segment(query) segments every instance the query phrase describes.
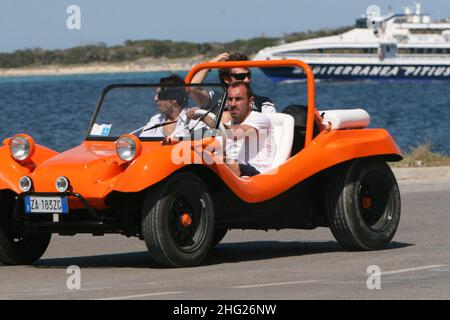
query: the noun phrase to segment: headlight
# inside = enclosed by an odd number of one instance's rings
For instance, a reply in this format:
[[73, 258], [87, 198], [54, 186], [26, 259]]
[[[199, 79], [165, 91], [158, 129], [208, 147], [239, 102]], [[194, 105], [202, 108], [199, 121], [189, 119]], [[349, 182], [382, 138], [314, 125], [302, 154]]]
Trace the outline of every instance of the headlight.
[[9, 142], [11, 156], [18, 161], [25, 161], [31, 158], [34, 152], [35, 148], [35, 144], [33, 139], [29, 135], [22, 134], [14, 136]]
[[142, 148], [140, 140], [136, 136], [130, 135], [121, 135], [116, 142], [116, 152], [118, 156], [121, 160], [129, 162], [135, 159], [140, 155]]
[[57, 190], [62, 193], [68, 190], [70, 185], [68, 180], [66, 177], [62, 176], [58, 178], [57, 177], [55, 184]]
[[23, 192], [27, 192], [31, 190], [32, 186], [32, 180], [28, 176], [24, 176], [19, 179], [19, 187]]

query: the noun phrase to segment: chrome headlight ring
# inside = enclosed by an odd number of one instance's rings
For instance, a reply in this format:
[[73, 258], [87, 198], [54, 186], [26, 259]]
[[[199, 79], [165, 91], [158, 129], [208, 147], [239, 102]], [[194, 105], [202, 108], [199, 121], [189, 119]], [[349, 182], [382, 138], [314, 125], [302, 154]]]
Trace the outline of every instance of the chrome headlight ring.
[[33, 139], [28, 135], [24, 134], [20, 134], [15, 136], [10, 140], [9, 145], [11, 156], [17, 161], [23, 162], [29, 160], [33, 156], [35, 149], [35, 144]]
[[19, 179], [19, 188], [24, 192], [29, 192], [32, 188], [33, 184], [31, 178], [27, 176], [24, 176]]
[[55, 186], [58, 192], [64, 193], [65, 192], [70, 188], [70, 183], [68, 179], [66, 177], [62, 176], [60, 177], [58, 177], [55, 182]]
[[135, 136], [126, 134], [128, 135], [123, 135], [118, 138], [116, 142], [116, 153], [119, 158], [123, 161], [130, 162], [137, 158], [140, 154], [142, 149], [141, 141]]

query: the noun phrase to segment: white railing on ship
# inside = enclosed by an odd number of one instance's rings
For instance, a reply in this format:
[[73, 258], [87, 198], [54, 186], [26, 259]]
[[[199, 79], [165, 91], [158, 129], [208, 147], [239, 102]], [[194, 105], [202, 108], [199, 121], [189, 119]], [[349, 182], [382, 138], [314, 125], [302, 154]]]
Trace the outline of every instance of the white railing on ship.
[[404, 59], [419, 60], [429, 59], [430, 60], [448, 60], [450, 59], [450, 55], [446, 54], [436, 55], [428, 55], [422, 54], [418, 55], [408, 54], [400, 54], [396, 57]]
[[375, 58], [378, 56], [375, 54], [324, 54], [315, 54], [289, 53], [287, 54], [274, 54], [275, 57], [280, 57], [284, 56], [291, 57], [302, 57], [321, 58]]
[[[283, 54], [283, 56], [301, 58], [319, 58], [323, 59], [336, 58], [353, 58], [374, 59], [378, 59], [378, 54], [300, 54], [292, 53], [287, 55]], [[416, 55], [412, 54], [399, 54], [395, 57], [397, 58], [409, 60], [450, 60], [450, 54], [430, 55], [420, 54]], [[281, 55], [273, 54], [277, 57], [281, 57]], [[388, 60], [389, 58], [384, 59]]]

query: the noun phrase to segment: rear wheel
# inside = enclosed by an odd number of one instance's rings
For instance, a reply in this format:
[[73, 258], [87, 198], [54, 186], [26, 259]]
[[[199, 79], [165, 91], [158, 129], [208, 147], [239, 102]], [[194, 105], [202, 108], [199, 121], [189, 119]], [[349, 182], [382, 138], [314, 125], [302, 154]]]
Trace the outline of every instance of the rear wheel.
[[338, 242], [345, 248], [349, 250], [374, 250], [382, 248], [391, 241], [395, 234], [400, 220], [401, 203], [399, 189], [395, 178], [389, 166], [383, 161], [375, 159], [359, 159], [348, 164], [338, 167], [330, 179], [327, 189], [326, 202], [327, 212], [331, 230]]
[[14, 194], [3, 190], [0, 194], [0, 263], [7, 265], [26, 265], [31, 264], [40, 259], [45, 252], [49, 244], [51, 237], [51, 233], [29, 233], [25, 231], [21, 225], [14, 220], [13, 215], [15, 204]]
[[189, 267], [199, 265], [207, 254], [211, 246], [214, 234], [214, 208], [212, 199], [206, 186], [197, 176], [191, 173], [181, 173], [173, 176], [157, 188], [149, 189], [143, 208], [142, 231], [145, 242], [154, 260], [162, 265], [172, 267]]

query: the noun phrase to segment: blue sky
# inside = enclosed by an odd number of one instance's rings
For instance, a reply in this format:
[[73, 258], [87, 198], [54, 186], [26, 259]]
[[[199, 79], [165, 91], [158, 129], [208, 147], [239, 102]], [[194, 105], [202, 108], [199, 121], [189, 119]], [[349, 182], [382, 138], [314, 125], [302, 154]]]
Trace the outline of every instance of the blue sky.
[[[402, 11], [402, 6], [413, 5], [413, 0], [233, 0], [220, 1], [214, 0], [41, 0], [37, 1], [23, 0], [0, 0], [0, 52], [8, 52], [18, 49], [39, 47], [47, 49], [64, 48], [90, 43], [104, 42], [109, 45], [119, 44], [128, 39], [164, 39], [194, 41], [198, 42], [215, 41], [223, 42], [238, 39], [244, 39], [262, 35], [273, 36], [281, 36], [284, 32], [288, 33], [350, 25], [365, 12], [369, 5], [378, 4], [385, 14], [390, 6], [397, 12]], [[421, 0], [423, 12], [431, 14], [433, 18], [450, 18], [450, 0]], [[70, 4], [77, 4], [81, 9], [81, 30], [69, 30], [66, 26], [67, 15], [66, 10]]]

